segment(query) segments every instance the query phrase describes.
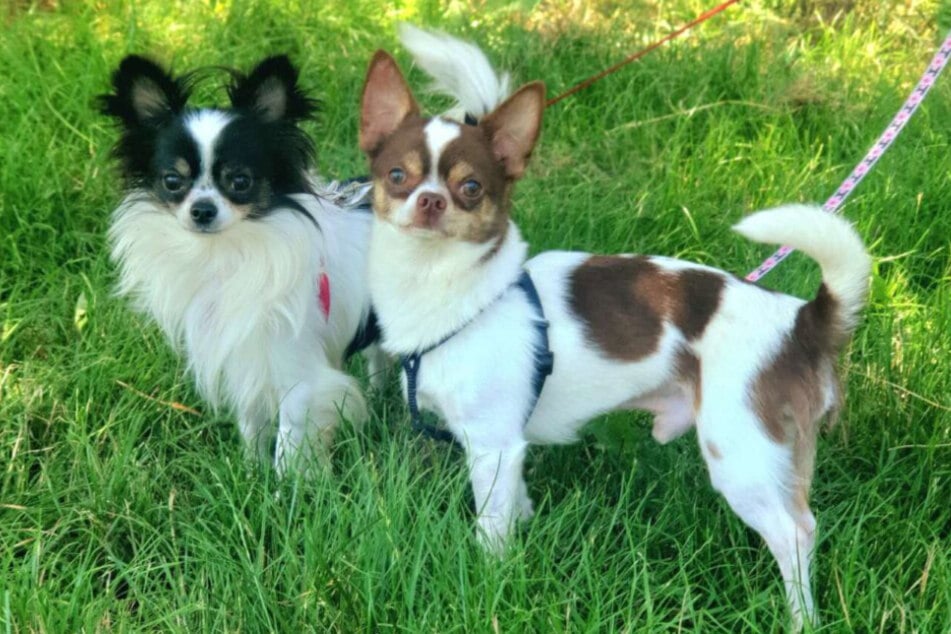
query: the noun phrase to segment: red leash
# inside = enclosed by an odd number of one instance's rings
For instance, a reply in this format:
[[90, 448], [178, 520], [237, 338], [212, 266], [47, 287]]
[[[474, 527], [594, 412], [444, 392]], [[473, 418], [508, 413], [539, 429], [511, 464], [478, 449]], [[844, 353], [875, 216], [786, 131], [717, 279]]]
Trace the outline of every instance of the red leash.
[[664, 44], [678, 37], [691, 28], [715, 16], [730, 6], [739, 2], [741, 0], [728, 0], [721, 4], [700, 14], [696, 18], [657, 41], [603, 71], [584, 80], [557, 96], [548, 100], [545, 107], [551, 106], [565, 98], [587, 87], [605, 77], [616, 72], [623, 67], [639, 59]]

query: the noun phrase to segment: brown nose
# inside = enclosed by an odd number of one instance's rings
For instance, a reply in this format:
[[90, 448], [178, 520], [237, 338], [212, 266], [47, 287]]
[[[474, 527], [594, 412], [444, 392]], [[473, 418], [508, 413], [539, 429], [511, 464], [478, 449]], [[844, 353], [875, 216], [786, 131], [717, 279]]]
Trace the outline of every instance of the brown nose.
[[417, 199], [416, 207], [417, 209], [417, 216], [426, 224], [431, 224], [439, 218], [445, 210], [447, 206], [446, 200], [441, 194], [430, 192], [423, 192]]

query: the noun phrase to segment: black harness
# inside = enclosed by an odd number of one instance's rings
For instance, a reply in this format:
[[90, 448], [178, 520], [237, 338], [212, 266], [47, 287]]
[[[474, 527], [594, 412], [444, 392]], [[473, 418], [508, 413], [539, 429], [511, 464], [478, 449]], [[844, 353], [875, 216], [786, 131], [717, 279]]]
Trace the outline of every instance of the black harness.
[[[537, 337], [535, 345], [535, 361], [533, 383], [533, 399], [523, 424], [530, 418], [540, 397], [546, 380], [553, 370], [554, 356], [550, 349], [548, 333], [549, 324], [545, 317], [540, 298], [528, 272], [523, 270], [517, 281], [513, 284], [523, 292], [536, 313], [535, 326]], [[423, 422], [417, 400], [417, 381], [422, 357], [443, 344], [459, 333], [475, 319], [474, 318], [436, 343], [424, 349], [408, 355], [401, 356], [400, 360], [407, 377], [407, 399], [410, 412], [412, 428], [417, 432], [435, 440], [456, 443], [455, 437], [448, 430], [434, 427]]]

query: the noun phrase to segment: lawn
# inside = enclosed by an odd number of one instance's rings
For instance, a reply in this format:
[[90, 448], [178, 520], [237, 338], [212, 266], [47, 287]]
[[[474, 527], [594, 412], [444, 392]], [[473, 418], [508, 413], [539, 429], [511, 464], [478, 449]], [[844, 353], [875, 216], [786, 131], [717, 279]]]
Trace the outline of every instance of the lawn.
[[[332, 478], [278, 481], [270, 470], [245, 464], [233, 419], [205, 408], [160, 332], [112, 294], [115, 278], [104, 239], [109, 216], [122, 191], [109, 151], [117, 132], [93, 108], [119, 58], [130, 52], [146, 53], [181, 70], [218, 64], [246, 68], [266, 54], [289, 51], [323, 102], [320, 124], [311, 126], [324, 176], [348, 177], [366, 170], [357, 147], [357, 102], [367, 62], [375, 48], [388, 48], [409, 68], [394, 35], [397, 20], [440, 27], [476, 41], [519, 82], [542, 78], [553, 95], [666, 33], [708, 6], [708, 0], [491, 2], [474, 9], [456, 1], [403, 3], [239, 0], [11, 0], [0, 11], [0, 618], [6, 632], [145, 631], [200, 632], [404, 631], [413, 632], [777, 632], [788, 616], [773, 557], [712, 490], [692, 434], [664, 448], [650, 440], [648, 417], [628, 413], [595, 421], [576, 446], [532, 449], [527, 476], [538, 511], [502, 562], [485, 558], [475, 543], [465, 469], [457, 453], [413, 435], [395, 382], [370, 397], [374, 417], [363, 431], [340, 433]], [[533, 163], [515, 195], [514, 214], [535, 252], [552, 248], [655, 253], [683, 257], [744, 274], [770, 252], [732, 235], [730, 225], [750, 211], [791, 200], [821, 201], [833, 192], [895, 113], [951, 24], [951, 5], [934, 0], [747, 0], [684, 37], [550, 109]], [[842, 362], [848, 399], [839, 423], [821, 437], [813, 499], [819, 525], [815, 585], [824, 632], [951, 632], [951, 73], [942, 79], [906, 131], [845, 207], [876, 259], [870, 306]], [[769, 287], [808, 297], [819, 284], [815, 265], [797, 254], [763, 281]], [[224, 99], [213, 80], [197, 93], [203, 104]], [[426, 79], [414, 70], [408, 80], [421, 89]], [[446, 103], [428, 96], [430, 110]]]

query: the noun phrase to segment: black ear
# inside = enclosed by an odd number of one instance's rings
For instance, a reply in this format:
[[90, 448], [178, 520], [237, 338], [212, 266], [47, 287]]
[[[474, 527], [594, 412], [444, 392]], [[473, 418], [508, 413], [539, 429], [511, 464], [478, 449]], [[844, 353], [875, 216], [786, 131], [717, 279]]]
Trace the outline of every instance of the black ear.
[[228, 90], [233, 108], [253, 111], [266, 122], [282, 120], [296, 121], [311, 118], [318, 105], [317, 101], [306, 95], [297, 84], [299, 73], [285, 54], [264, 59], [246, 76], [238, 76]]
[[113, 93], [99, 96], [101, 113], [120, 119], [127, 128], [156, 125], [181, 112], [185, 108], [189, 94], [187, 78], [174, 78], [151, 60], [135, 55], [130, 55], [123, 59], [118, 68], [112, 75]]

